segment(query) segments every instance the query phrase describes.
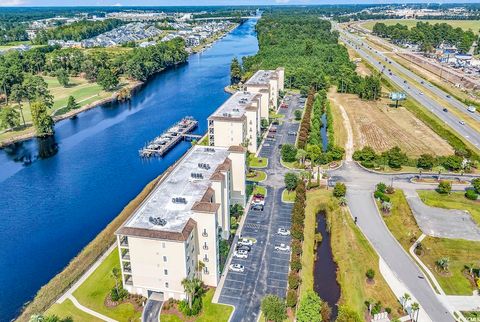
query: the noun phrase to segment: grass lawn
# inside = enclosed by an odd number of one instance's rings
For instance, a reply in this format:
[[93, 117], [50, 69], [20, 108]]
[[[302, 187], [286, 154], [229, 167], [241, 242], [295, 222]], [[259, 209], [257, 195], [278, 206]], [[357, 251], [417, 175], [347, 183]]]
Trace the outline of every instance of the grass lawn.
[[260, 182], [265, 180], [267, 176], [267, 174], [263, 171], [255, 170], [255, 175], [253, 176], [248, 176], [247, 174], [247, 180], [256, 182]]
[[[328, 204], [327, 213], [328, 224], [330, 228], [331, 236], [331, 245], [335, 261], [338, 266], [337, 279], [341, 287], [341, 293], [340, 304], [348, 305], [357, 311], [362, 315], [366, 308], [364, 302], [368, 299], [373, 299], [377, 301], [381, 301], [383, 307], [391, 307], [393, 316], [398, 317], [401, 310], [400, 304], [392, 291], [380, 273], [378, 264], [379, 260], [378, 255], [365, 237], [354, 223], [349, 212], [338, 205], [338, 202], [331, 197], [331, 192], [328, 192], [330, 200]], [[365, 273], [370, 268], [376, 272], [374, 284], [367, 284]]]
[[[203, 299], [203, 308], [201, 314], [197, 317], [195, 319], [196, 322], [228, 322], [229, 318], [233, 311], [233, 307], [226, 305], [212, 303], [212, 300], [215, 290], [213, 289], [208, 290]], [[161, 322], [179, 322], [184, 321], [175, 315], [169, 314], [161, 314]]]
[[285, 167], [289, 169], [304, 169], [304, 166], [300, 164], [299, 163], [298, 161], [288, 162], [281, 160], [280, 159], [281, 164]]
[[268, 159], [263, 157], [256, 157], [252, 155], [248, 158], [248, 166], [254, 168], [265, 168], [268, 164]]
[[46, 316], [55, 315], [61, 318], [65, 318], [70, 317], [76, 322], [99, 322], [104, 321], [97, 318], [75, 307], [71, 300], [67, 299], [61, 304], [56, 303], [49, 309], [45, 313]]
[[471, 29], [474, 33], [478, 34], [480, 27], [478, 21], [474, 20], [428, 20], [406, 19], [386, 19], [382, 20], [369, 21], [361, 25], [367, 29], [372, 30], [375, 23], [380, 22], [385, 23], [387, 26], [392, 25], [399, 23], [405, 25], [409, 28], [416, 26], [417, 22], [421, 21], [424, 22], [429, 22], [430, 24], [441, 23], [446, 23], [450, 25], [455, 28], [459, 27], [465, 30]]
[[285, 115], [283, 114], [277, 113], [270, 111], [269, 114], [269, 118], [272, 119], [280, 119], [285, 117]]
[[384, 221], [389, 229], [407, 252], [415, 240], [418, 239], [422, 233], [419, 228], [410, 208], [404, 195], [402, 190], [397, 189], [393, 195], [389, 195], [392, 205], [392, 209], [390, 214], [383, 216]]
[[[419, 257], [422, 261], [432, 272], [446, 294], [459, 295], [471, 295], [472, 289], [467, 278], [464, 277], [462, 271], [465, 265], [471, 262], [477, 264], [480, 260], [480, 242], [441, 238], [426, 237], [422, 242], [424, 253]], [[421, 235], [420, 231], [403, 193], [401, 190], [397, 190], [393, 195], [390, 195], [393, 208], [390, 214], [383, 217], [385, 222], [392, 233], [407, 252], [413, 241]], [[438, 273], [435, 267], [435, 261], [442, 257], [448, 257], [450, 260], [450, 273], [446, 275]], [[420, 197], [424, 191], [419, 191]], [[437, 194], [433, 190], [432, 193]]]
[[282, 195], [281, 200], [284, 202], [289, 203], [293, 203], [295, 201], [295, 197], [296, 195], [295, 191], [289, 191], [286, 189], [285, 188], [282, 192]]
[[334, 92], [335, 90], [333, 87], [329, 92], [328, 96], [327, 96], [331, 104], [331, 109], [333, 117], [333, 126], [335, 135], [334, 137], [335, 141], [335, 145], [341, 147], [345, 148], [347, 140], [347, 131], [344, 125], [344, 121], [340, 108], [336, 105], [334, 99], [333, 101], [330, 95], [330, 92]]
[[[467, 278], [463, 274], [464, 266], [473, 263], [477, 269], [480, 261], [480, 242], [441, 238], [426, 237], [422, 242], [425, 253], [420, 258], [424, 263], [432, 272], [446, 294], [453, 295], [471, 295], [474, 289]], [[440, 274], [436, 268], [435, 261], [443, 257], [449, 257], [449, 274]]]
[[467, 210], [471, 215], [474, 221], [480, 226], [480, 201], [478, 200], [476, 201], [468, 199], [465, 197], [463, 192], [452, 192], [451, 194], [445, 195], [440, 194], [435, 191], [418, 191], [419, 196], [425, 204], [433, 207], [450, 209], [454, 209]]
[[267, 192], [266, 188], [262, 186], [256, 185], [253, 191], [253, 195], [257, 194], [261, 194], [265, 196], [266, 196]]
[[123, 303], [114, 308], [108, 308], [104, 305], [104, 301], [112, 288], [114, 287], [115, 283], [110, 274], [113, 268], [116, 267], [120, 268], [119, 258], [117, 249], [116, 248], [94, 272], [73, 294], [78, 301], [83, 305], [95, 311], [119, 321], [128, 321], [137, 319], [141, 316], [141, 312], [135, 311], [134, 306], [130, 303]]

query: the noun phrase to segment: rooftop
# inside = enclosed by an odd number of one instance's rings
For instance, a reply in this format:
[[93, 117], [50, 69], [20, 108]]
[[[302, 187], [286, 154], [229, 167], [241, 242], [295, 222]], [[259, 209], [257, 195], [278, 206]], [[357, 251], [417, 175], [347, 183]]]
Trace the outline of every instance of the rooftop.
[[269, 80], [275, 77], [277, 77], [276, 71], [272, 70], [258, 70], [249, 80], [245, 82], [245, 85], [267, 85], [269, 84]]
[[219, 117], [238, 118], [242, 117], [245, 113], [246, 108], [252, 104], [255, 100], [258, 94], [256, 93], [245, 92], [241, 91], [234, 94], [221, 105], [216, 111], [211, 114], [211, 117]]
[[181, 233], [189, 220], [193, 212], [192, 207], [195, 203], [200, 201], [210, 185], [210, 178], [220, 164], [224, 163], [229, 154], [228, 148], [222, 147], [209, 147], [197, 145], [191, 148], [187, 153], [156, 187], [153, 191], [143, 203], [128, 220], [124, 223], [123, 227], [128, 228], [133, 228], [154, 231]]

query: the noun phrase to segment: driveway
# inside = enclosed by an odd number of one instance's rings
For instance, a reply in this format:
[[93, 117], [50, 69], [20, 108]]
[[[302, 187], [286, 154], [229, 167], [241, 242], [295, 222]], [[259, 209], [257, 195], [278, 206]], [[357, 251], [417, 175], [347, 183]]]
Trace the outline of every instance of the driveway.
[[415, 189], [404, 189], [405, 196], [419, 226], [423, 233], [430, 236], [458, 239], [462, 239], [476, 241], [480, 241], [480, 230], [477, 225], [473, 220], [469, 212], [460, 210], [444, 209], [431, 207], [422, 202]]
[[143, 310], [142, 315], [142, 322], [157, 322], [159, 321], [159, 317], [162, 305], [163, 305], [163, 295], [157, 293], [153, 293], [148, 299]]

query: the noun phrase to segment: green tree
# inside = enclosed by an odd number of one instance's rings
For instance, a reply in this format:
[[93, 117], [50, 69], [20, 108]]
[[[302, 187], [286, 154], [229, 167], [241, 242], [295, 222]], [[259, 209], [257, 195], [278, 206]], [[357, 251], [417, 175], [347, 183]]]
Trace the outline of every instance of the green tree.
[[347, 306], [340, 306], [337, 317], [336, 322], [362, 322], [363, 320], [360, 316], [358, 312], [355, 311]]
[[50, 93], [48, 89], [48, 85], [42, 77], [34, 75], [28, 74], [24, 79], [22, 87], [24, 88], [27, 99], [30, 105], [34, 101], [39, 100], [43, 101], [47, 108], [53, 107], [53, 97]]
[[62, 87], [67, 87], [69, 83], [69, 77], [68, 72], [64, 69], [58, 69], [55, 73], [55, 74], [60, 85], [64, 86]]
[[305, 161], [305, 159], [307, 155], [307, 152], [305, 150], [301, 149], [297, 149], [296, 157], [295, 157], [297, 161], [301, 163], [302, 165]]
[[74, 97], [73, 96], [69, 96], [67, 103], [66, 109], [69, 111], [74, 109], [78, 109], [80, 106], [76, 101]]
[[230, 76], [231, 84], [234, 85], [238, 84], [240, 81], [242, 77], [242, 67], [239, 62], [239, 61], [235, 56], [232, 60], [230, 68]]
[[27, 95], [25, 90], [21, 84], [14, 84], [12, 87], [10, 96], [12, 100], [16, 102], [18, 104], [24, 127], [26, 124], [23, 111], [22, 102], [26, 97], [26, 95]]
[[294, 162], [296, 159], [297, 149], [294, 145], [290, 144], [284, 144], [281, 149], [281, 153], [282, 159], [284, 162]]
[[268, 294], [264, 297], [261, 302], [261, 309], [266, 319], [267, 320], [275, 322], [283, 322], [287, 317], [286, 312], [286, 308], [284, 300], [275, 295]]
[[451, 191], [452, 187], [450, 182], [448, 181], [443, 180], [441, 181], [440, 181], [437, 188], [437, 192], [443, 194], [449, 194]]
[[18, 112], [13, 108], [9, 107], [5, 107], [0, 109], [0, 127], [5, 128], [12, 128], [16, 127], [20, 125], [20, 116]]
[[322, 317], [321, 313], [322, 307], [322, 301], [318, 295], [312, 290], [308, 290], [302, 297], [300, 300], [299, 306], [297, 311], [296, 318], [298, 322], [322, 322]]
[[337, 182], [334, 187], [333, 194], [334, 196], [338, 198], [345, 197], [347, 189], [345, 184], [340, 182]]
[[195, 298], [197, 296], [200, 294], [202, 287], [202, 283], [199, 279], [195, 278], [190, 279], [186, 278], [181, 281], [181, 283], [187, 296], [187, 298], [188, 304], [190, 309], [192, 309], [192, 305]]
[[472, 180], [471, 183], [476, 192], [480, 194], [480, 178], [476, 178]]
[[53, 135], [54, 131], [54, 121], [48, 113], [47, 106], [45, 102], [41, 100], [39, 100], [32, 103], [31, 106], [32, 121], [34, 126], [36, 130], [37, 136], [41, 137], [46, 136]]
[[294, 173], [293, 172], [289, 172], [285, 174], [284, 181], [285, 185], [287, 190], [292, 191], [297, 187], [299, 180], [298, 176]]
[[428, 154], [423, 154], [418, 158], [417, 163], [417, 167], [425, 169], [432, 169], [434, 165], [435, 161], [435, 159], [432, 155]]
[[300, 120], [302, 117], [302, 110], [297, 109], [297, 110], [294, 111], [295, 120]]
[[117, 87], [119, 83], [119, 79], [117, 75], [110, 70], [105, 68], [100, 70], [97, 77], [97, 82], [104, 90], [109, 91], [110, 91]]

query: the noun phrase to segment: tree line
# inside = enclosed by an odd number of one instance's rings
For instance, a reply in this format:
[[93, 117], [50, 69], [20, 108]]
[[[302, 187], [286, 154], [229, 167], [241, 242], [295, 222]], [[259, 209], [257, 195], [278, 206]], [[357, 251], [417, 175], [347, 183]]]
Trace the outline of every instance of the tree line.
[[[124, 52], [108, 53], [102, 50], [88, 51], [73, 48], [63, 49], [53, 46], [37, 48], [24, 52], [12, 51], [0, 56], [0, 92], [4, 107], [0, 108], [0, 126], [6, 128], [19, 126], [22, 119], [24, 126], [23, 106], [24, 102], [28, 102], [32, 109], [33, 122], [39, 136], [53, 134], [53, 121], [46, 122], [44, 114], [49, 115], [48, 111], [53, 105], [53, 98], [49, 91], [48, 86], [41, 75], [56, 76], [60, 84], [68, 86], [70, 76], [81, 76], [92, 82], [96, 82], [104, 89], [109, 91], [118, 87], [120, 75], [133, 80], [145, 81], [152, 75], [166, 68], [186, 61], [188, 57], [183, 39], [176, 38], [167, 42], [162, 42], [146, 48], [137, 48]], [[33, 113], [33, 102], [39, 102], [44, 105], [38, 114]], [[69, 100], [69, 106], [79, 106], [73, 101]], [[37, 122], [38, 115], [40, 115], [41, 121]]]
[[69, 24], [50, 29], [45, 29], [38, 32], [33, 42], [35, 44], [47, 44], [48, 40], [60, 40], [69, 41], [67, 40], [79, 41], [93, 37], [116, 28], [124, 23], [120, 20], [116, 19], [108, 19], [101, 21], [94, 21], [82, 20]]
[[410, 29], [405, 25], [398, 23], [397, 24], [388, 26], [384, 23], [376, 23], [373, 28], [373, 33], [381, 37], [388, 38], [393, 42], [399, 44], [411, 43], [419, 45], [421, 50], [425, 52], [430, 52], [443, 43], [447, 45], [456, 46], [460, 52], [465, 53], [469, 51], [474, 41], [478, 39], [474, 32], [470, 30], [464, 31], [461, 27], [453, 28], [449, 23], [439, 23], [431, 24], [428, 22], [423, 22], [419, 21], [416, 25]]

